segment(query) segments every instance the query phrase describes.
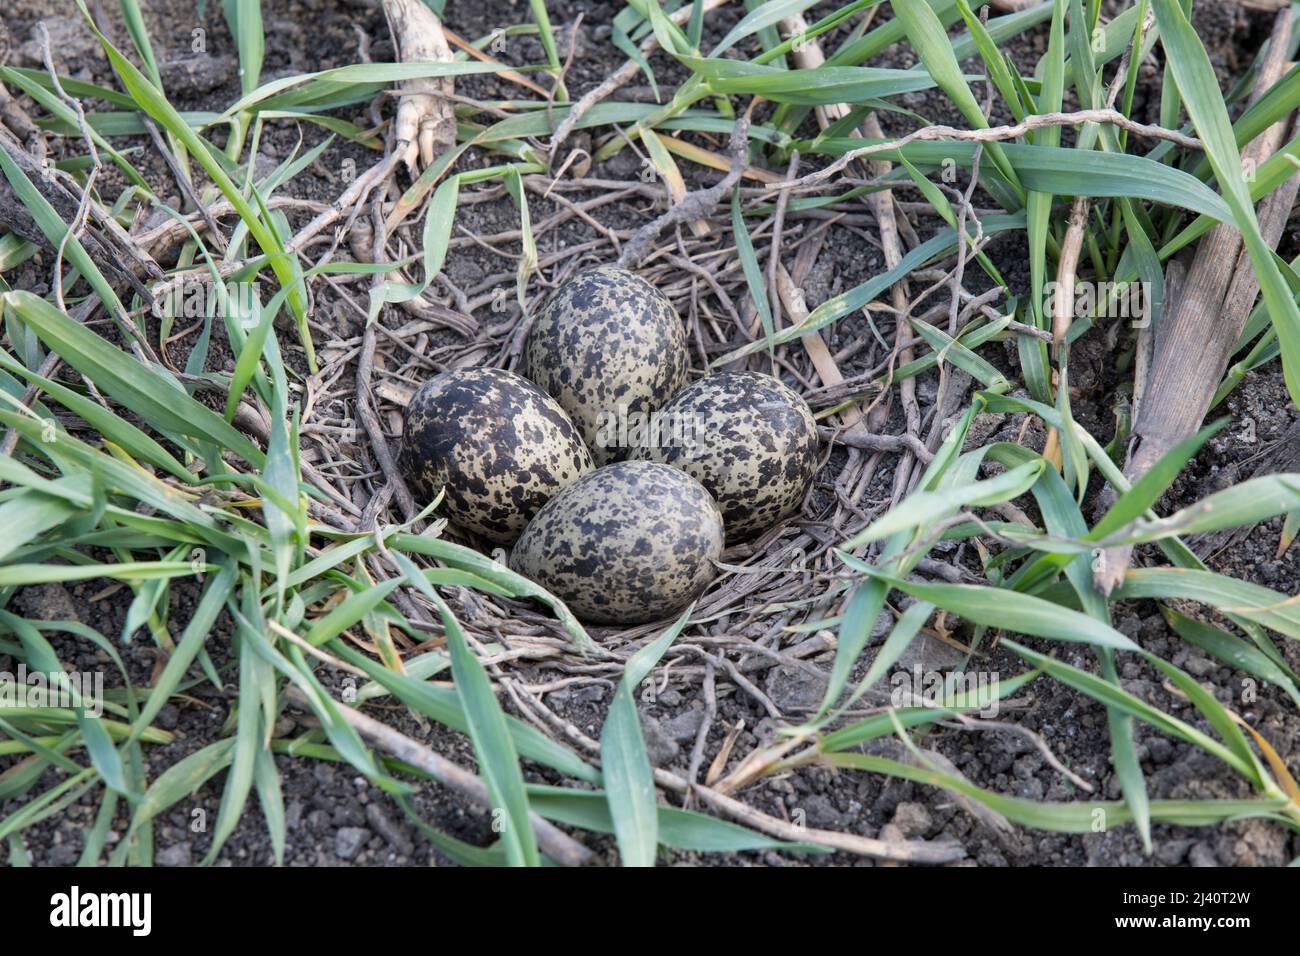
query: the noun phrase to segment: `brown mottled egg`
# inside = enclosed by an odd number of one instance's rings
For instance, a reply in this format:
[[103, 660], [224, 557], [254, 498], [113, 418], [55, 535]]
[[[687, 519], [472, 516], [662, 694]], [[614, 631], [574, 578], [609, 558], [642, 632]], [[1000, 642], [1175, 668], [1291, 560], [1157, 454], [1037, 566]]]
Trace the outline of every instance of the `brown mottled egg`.
[[705, 377], [681, 391], [658, 413], [655, 432], [633, 454], [634, 459], [667, 463], [695, 477], [716, 499], [723, 515], [727, 541], [734, 544], [760, 534], [800, 505], [816, 470], [818, 438], [815, 420], [803, 399], [776, 378], [761, 373], [725, 372]]
[[714, 576], [723, 545], [722, 518], [710, 494], [693, 478], [668, 466], [647, 462], [619, 462], [597, 469], [574, 482], [542, 508], [515, 545], [510, 558], [511, 567], [559, 596], [577, 616], [593, 623], [640, 624], [670, 616], [696, 598]]
[[560, 490], [593, 468], [591, 457], [575, 427], [556, 402], [533, 383], [514, 373], [493, 368], [467, 368], [445, 371], [421, 386], [407, 409], [399, 465], [419, 504], [427, 504], [445, 487], [444, 513], [455, 523], [504, 545], [515, 540], [535, 514]]
[[626, 426], [654, 412], [685, 385], [689, 361], [685, 328], [668, 299], [648, 282], [629, 271], [613, 267], [600, 267], [575, 275], [556, 290], [539, 313], [529, 333], [523, 351], [523, 372], [559, 402], [577, 425], [597, 465], [627, 458]]

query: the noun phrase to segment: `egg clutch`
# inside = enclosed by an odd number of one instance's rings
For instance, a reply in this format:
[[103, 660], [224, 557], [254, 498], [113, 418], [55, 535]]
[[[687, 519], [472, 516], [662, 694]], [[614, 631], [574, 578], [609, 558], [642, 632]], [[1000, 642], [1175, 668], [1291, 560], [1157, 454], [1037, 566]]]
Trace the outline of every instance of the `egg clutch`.
[[687, 385], [690, 362], [685, 328], [668, 299], [651, 284], [627, 270], [600, 266], [571, 277], [548, 298], [529, 331], [523, 350], [522, 375], [494, 368], [451, 369], [423, 384], [408, 406], [399, 463], [414, 496], [425, 504], [443, 491], [443, 511], [454, 524], [497, 545], [511, 545], [510, 566], [561, 598], [579, 618], [594, 623], [636, 624], [668, 617], [699, 596], [714, 576], [723, 546], [754, 538], [799, 507], [815, 473], [818, 431], [803, 399], [773, 376], [747, 372], [716, 372]]

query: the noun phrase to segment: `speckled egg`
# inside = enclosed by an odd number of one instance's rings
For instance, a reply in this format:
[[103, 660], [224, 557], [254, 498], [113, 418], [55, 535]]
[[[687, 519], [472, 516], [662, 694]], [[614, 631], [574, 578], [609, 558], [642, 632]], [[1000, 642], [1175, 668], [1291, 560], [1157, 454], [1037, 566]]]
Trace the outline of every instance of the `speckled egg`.
[[752, 372], [724, 372], [705, 377], [681, 391], [660, 412], [658, 433], [634, 451], [634, 459], [667, 463], [695, 477], [714, 496], [722, 512], [728, 543], [740, 542], [756, 536], [799, 507], [816, 470], [818, 438], [816, 424], [805, 401], [775, 377]]
[[523, 353], [524, 374], [556, 399], [577, 425], [597, 465], [628, 458], [627, 426], [654, 412], [685, 385], [689, 361], [685, 328], [668, 299], [648, 282], [629, 271], [613, 267], [599, 267], [576, 275], [557, 288], [539, 313], [527, 337]]
[[453, 522], [502, 545], [514, 541], [543, 506], [562, 489], [594, 468], [591, 457], [574, 425], [556, 402], [530, 381], [511, 372], [487, 367], [448, 370], [422, 385], [406, 411], [400, 467], [419, 504], [428, 504], [442, 488], [446, 488], [442, 511]]
[[510, 554], [511, 567], [559, 596], [578, 617], [593, 623], [635, 624], [671, 617], [699, 595], [714, 576], [723, 545], [722, 519], [715, 502], [702, 485], [684, 473], [658, 463], [629, 461], [611, 464], [584, 475], [550, 501], [530, 523]]

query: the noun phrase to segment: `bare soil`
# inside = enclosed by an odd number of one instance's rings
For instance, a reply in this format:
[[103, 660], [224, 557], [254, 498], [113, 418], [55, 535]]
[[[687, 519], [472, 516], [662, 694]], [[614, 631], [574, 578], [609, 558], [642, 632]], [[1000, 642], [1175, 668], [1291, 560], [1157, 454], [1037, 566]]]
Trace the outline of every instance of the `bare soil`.
[[[971, 866], [1278, 866], [1300, 856], [1300, 840], [1275, 824], [1257, 820], [1197, 829], [1155, 825], [1155, 855], [1144, 856], [1134, 829], [1124, 826], [1082, 836], [990, 828], [940, 790], [869, 775], [807, 768], [758, 783], [743, 794], [749, 804], [778, 817], [804, 817], [808, 825], [874, 836], [891, 823], [907, 837], [959, 840]], [[394, 804], [345, 765], [287, 755], [278, 757], [289, 821], [289, 865], [395, 865], [443, 862]], [[378, 5], [360, 0], [264, 0], [267, 50], [263, 79], [356, 62], [364, 33], [372, 60], [391, 60], [391, 44]], [[1158, 507], [1170, 510], [1247, 476], [1300, 421], [1274, 366], [1247, 378], [1222, 410], [1234, 420], [1193, 462]], [[222, 109], [239, 96], [235, 50], [215, 0], [199, 21], [192, 0], [151, 0], [143, 4], [173, 100], [180, 109]], [[1243, 699], [1247, 676], [1202, 656], [1169, 632], [1152, 602], [1131, 602], [1115, 612], [1118, 629], [1193, 674], [1269, 738], [1295, 774], [1300, 774], [1300, 716], [1285, 698], [1262, 686], [1256, 699]], [[1040, 678], [1004, 708], [1003, 719], [1039, 734], [1062, 763], [1108, 799], [1118, 798], [1103, 707]], [[976, 731], [940, 724], [923, 741], [978, 786], [1030, 799], [1067, 800], [1083, 796], [1021, 734], [997, 729]], [[512, 281], [517, 243], [474, 240], [518, 228], [518, 210], [500, 189], [460, 209], [445, 275], [472, 300]], [[112, 75], [69, 1], [9, 0], [3, 19], [11, 41], [7, 62], [34, 66], [33, 26], [43, 18], [50, 27], [61, 71], [106, 84]], [[1138, 751], [1154, 799], [1247, 797], [1246, 786], [1206, 753], [1138, 726]], [[641, 706], [652, 761], [684, 772], [705, 707], [697, 677], [670, 672], [649, 678]], [[1071, 356], [1076, 418], [1104, 443], [1114, 434], [1118, 358], [1132, 345], [1127, 329], [1109, 337], [1099, 330], [1087, 336]], [[559, 1], [548, 5], [558, 34], [577, 45], [565, 83], [576, 98], [624, 61], [609, 41], [609, 25], [620, 4]], [[165, 708], [157, 723], [177, 734], [174, 744], [146, 750], [150, 777], [221, 735], [234, 699], [198, 679], [179, 702]], [[28, 589], [17, 598], [20, 611], [33, 618], [75, 617], [113, 638], [120, 634], [130, 594], [99, 582]], [[1210, 567], [1291, 594], [1300, 592], [1300, 550], [1275, 555], [1280, 521], [1220, 543]], [[838, 228], [824, 247], [805, 290], [812, 305], [883, 270], [884, 260], [872, 227]], [[1242, 13], [1233, 3], [1200, 3], [1196, 25], [1223, 77], [1237, 75], [1268, 31], [1267, 15]], [[186, 865], [203, 859], [210, 837], [194, 828], [196, 809], [214, 821], [224, 780], [220, 775], [156, 821], [155, 849], [159, 865]], [[705, 753], [710, 760], [731, 726], [744, 723], [733, 753], [738, 757], [772, 738], [776, 724], [761, 702], [719, 676], [717, 710]], [[25, 833], [38, 865], [75, 863], [98, 802], [88, 798]], [[751, 658], [748, 676], [784, 714], [795, 719], [817, 707], [823, 686], [816, 673]], [[479, 846], [493, 841], [489, 816], [435, 785], [425, 785], [416, 803], [429, 824]], [[337, 195], [347, 160], [362, 171], [379, 157], [362, 147], [337, 142], [284, 193], [327, 203]], [[588, 735], [597, 737], [614, 685], [595, 681], [553, 690], [544, 697], [549, 708]], [[467, 39], [528, 19], [526, 4], [496, 0], [469, 4], [449, 0], [445, 22]], [[872, 865], [847, 853], [818, 856], [756, 852], [725, 855], [668, 854], [673, 863], [727, 865]], [[468, 767], [474, 756], [466, 738], [417, 721], [397, 706], [369, 705], [367, 710]], [[273, 860], [260, 812], [254, 802], [218, 858], [217, 865], [269, 865]], [[551, 286], [583, 261], [563, 254], [600, 234], [576, 218], [549, 233], [538, 253], [560, 257], [541, 273]], [[1196, 711], [1168, 693], [1150, 667], [1130, 660], [1121, 670], [1126, 689], [1193, 723]], [[269, 123], [260, 149], [271, 164], [324, 138], [319, 127]], [[1021, 295], [1029, 289], [1023, 238], [1017, 235], [990, 246], [990, 257]], [[600, 224], [626, 233], [663, 208], [640, 198], [601, 207]], [[316, 303], [316, 322], [341, 341], [359, 334], [359, 318], [335, 298], [324, 296]], [[935, 638], [924, 638], [899, 666], [962, 667], [965, 655]], [[147, 684], [157, 656], [146, 634], [120, 647], [134, 684]], [[452, 340], [439, 332], [392, 381], [411, 385], [439, 366], [439, 348]], [[55, 643], [68, 666], [91, 671], [109, 666], [102, 652], [67, 637]], [[459, 82], [457, 92], [480, 100], [516, 96], [519, 90], [489, 76]], [[889, 501], [893, 478], [893, 456], [885, 456], [861, 502], [868, 510]], [[1023, 423], [1017, 416], [988, 416], [971, 443], [1021, 436]], [[940, 95], [916, 94], [903, 103], [934, 121], [961, 123]], [[589, 174], [611, 180], [634, 180], [640, 164], [627, 149]], [[1153, 121], [1159, 105], [1159, 70], [1143, 66], [1137, 104]], [[166, 195], [175, 190], [160, 158], [147, 146], [135, 164]], [[1019, 657], [997, 649], [969, 665], [1008, 676], [1024, 668]], [[870, 332], [860, 317], [839, 322], [825, 337], [833, 351]], [[40, 257], [11, 278], [15, 285], [43, 292], [51, 262]], [[1039, 29], [1010, 50], [1021, 71], [1030, 71], [1046, 40]], [[544, 61], [536, 39], [516, 36], [501, 58], [520, 64]], [[836, 450], [820, 474], [813, 502], [829, 500], [846, 453]], [[207, 644], [215, 664], [229, 674], [228, 631], [221, 621]], [[192, 611], [196, 589], [175, 587], [170, 617], [182, 625]], [[525, 665], [518, 670], [525, 683], [543, 685], [565, 675], [546, 665]], [[709, 35], [722, 35], [742, 14], [738, 4], [709, 15]], [[651, 60], [665, 90], [685, 76], [668, 57]], [[529, 196], [534, 222], [563, 211], [559, 203]], [[1091, 653], [1056, 644], [1063, 661], [1091, 669]], [[682, 163], [691, 187], [710, 184], [719, 174]], [[986, 348], [985, 356], [1015, 374], [1016, 356]], [[395, 440], [400, 431], [400, 407], [380, 406]], [[910, 66], [911, 51], [895, 47], [880, 64]], [[917, 382], [924, 408], [939, 388], [936, 376]], [[231, 368], [230, 352], [213, 347], [208, 368]], [[1290, 226], [1278, 252], [1292, 257], [1300, 238]], [[956, 547], [936, 556], [961, 569], [968, 558]], [[486, 324], [513, 320], [481, 306], [474, 315]], [[303, 362], [298, 345], [287, 335], [281, 345], [294, 364]], [[392, 331], [408, 318], [387, 309], [380, 320]], [[815, 222], [797, 219], [788, 228], [791, 243]], [[193, 53], [194, 29], [205, 30], [206, 55]], [[1020, 440], [1040, 446], [1045, 437], [1031, 427]], [[904, 127], [907, 118], [883, 115], [885, 129]], [[108, 18], [122, 44], [126, 36], [114, 9]], [[182, 365], [190, 343], [179, 342], [172, 359]], [[1300, 668], [1300, 648], [1287, 642], [1289, 661]], [[583, 837], [613, 859], [609, 841]], [[373, 467], [366, 449], [356, 449], [361, 470]], [[292, 717], [275, 735], [295, 736]], [[344, 113], [365, 127], [365, 110]], [[300, 226], [310, 215], [294, 210], [290, 221]], [[370, 495], [383, 481], [360, 482]], [[0, 803], [0, 818], [17, 806]], [[898, 755], [887, 742], [877, 752]]]

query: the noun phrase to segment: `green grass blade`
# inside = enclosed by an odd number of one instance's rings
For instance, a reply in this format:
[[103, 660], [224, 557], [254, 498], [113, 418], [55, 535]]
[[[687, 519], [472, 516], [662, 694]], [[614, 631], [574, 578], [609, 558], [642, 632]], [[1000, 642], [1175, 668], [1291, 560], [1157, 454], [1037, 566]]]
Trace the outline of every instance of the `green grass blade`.
[[949, 584], [929, 584], [895, 578], [858, 559], [837, 551], [840, 558], [847, 564], [921, 600], [925, 600], [975, 623], [1037, 636], [1122, 650], [1136, 651], [1140, 648], [1128, 637], [1106, 624], [1081, 613], [1033, 596], [981, 585]]
[[[988, 122], [962, 72], [942, 22], [928, 5], [910, 0], [890, 0], [895, 17], [902, 24], [908, 39], [924, 64], [926, 70], [944, 91], [973, 128], [988, 128]], [[1014, 188], [1019, 189], [1015, 173], [998, 143], [987, 143], [987, 152], [1003, 175], [1011, 182]]]
[[102, 390], [158, 428], [180, 435], [186, 435], [234, 452], [256, 467], [263, 463], [264, 455], [249, 439], [214, 412], [188, 396], [179, 385], [164, 377], [161, 371], [147, 366], [112, 345], [91, 330], [77, 323], [41, 298], [25, 291], [14, 291], [3, 295], [5, 308], [13, 310], [44, 342], [70, 365], [89, 377]]
[[260, 0], [223, 0], [224, 13], [239, 52], [239, 73], [242, 95], [246, 96], [258, 87], [264, 54], [264, 39]]
[[640, 650], [629, 659], [603, 726], [600, 739], [602, 768], [608, 806], [623, 865], [645, 867], [654, 865], [658, 841], [658, 820], [653, 774], [646, 752], [633, 692], [684, 628], [693, 609], [693, 605], [657, 639]]
[[[724, 853], [769, 849], [821, 853], [824, 849], [788, 843], [764, 836], [741, 826], [700, 813], [664, 805], [657, 805], [658, 840], [663, 846], [686, 851]], [[614, 833], [614, 827], [605, 792], [581, 790], [543, 785], [528, 785], [531, 806], [542, 816], [561, 823], [600, 833]]]
[[530, 807], [519, 762], [504, 715], [485, 670], [469, 647], [459, 623], [446, 604], [412, 562], [398, 552], [392, 555], [406, 576], [406, 581], [419, 589], [435, 603], [444, 627], [454, 681], [478, 760], [494, 809], [494, 818], [500, 816], [500, 839], [507, 859], [512, 866], [536, 866], [540, 863], [534, 834], [529, 817]]

